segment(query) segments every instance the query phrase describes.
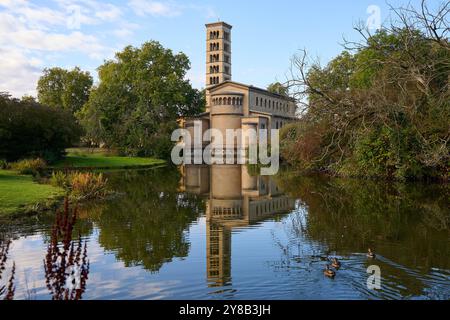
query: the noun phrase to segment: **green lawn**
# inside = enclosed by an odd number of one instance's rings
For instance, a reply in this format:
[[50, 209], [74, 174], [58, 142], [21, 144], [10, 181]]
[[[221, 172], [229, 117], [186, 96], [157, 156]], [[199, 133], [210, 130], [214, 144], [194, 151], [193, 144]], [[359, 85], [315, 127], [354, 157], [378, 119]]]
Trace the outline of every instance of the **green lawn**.
[[21, 175], [15, 171], [5, 170], [0, 170], [0, 215], [9, 214], [19, 211], [27, 206], [32, 206], [39, 203], [43, 203], [50, 199], [52, 199], [63, 195], [63, 190], [46, 184], [39, 184], [33, 181], [32, 177], [30, 176]]
[[68, 153], [65, 159], [55, 164], [54, 168], [62, 168], [66, 167], [83, 168], [109, 169], [120, 168], [147, 167], [164, 164], [165, 161], [153, 158], [131, 157], [123, 157], [109, 154], [108, 152], [96, 150], [92, 152], [88, 151], [88, 149], [68, 149]]

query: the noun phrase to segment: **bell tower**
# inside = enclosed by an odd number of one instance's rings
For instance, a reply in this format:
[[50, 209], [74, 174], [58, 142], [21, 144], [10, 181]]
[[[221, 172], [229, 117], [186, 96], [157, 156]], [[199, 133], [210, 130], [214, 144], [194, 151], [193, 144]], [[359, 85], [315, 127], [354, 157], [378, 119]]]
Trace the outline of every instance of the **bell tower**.
[[206, 40], [206, 87], [209, 87], [231, 79], [231, 32], [232, 26], [224, 22], [217, 22], [215, 23], [206, 24], [206, 33], [207, 31]]

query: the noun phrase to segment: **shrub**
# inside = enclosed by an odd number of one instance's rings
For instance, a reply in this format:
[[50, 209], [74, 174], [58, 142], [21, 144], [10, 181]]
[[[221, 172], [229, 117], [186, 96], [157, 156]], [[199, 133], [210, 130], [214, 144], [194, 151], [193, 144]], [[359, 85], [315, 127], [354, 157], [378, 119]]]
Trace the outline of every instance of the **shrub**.
[[286, 125], [281, 129], [280, 136], [280, 141], [282, 141], [280, 148], [280, 155], [283, 160], [290, 164], [298, 167], [304, 170], [316, 169], [319, 164], [318, 159], [321, 158], [322, 149], [322, 144], [324, 139], [325, 133], [324, 125], [320, 124], [315, 124], [313, 125], [305, 121], [301, 120], [300, 121]]
[[103, 198], [108, 195], [107, 184], [107, 180], [101, 173], [97, 174], [93, 173], [84, 173], [76, 172], [71, 174], [70, 174], [69, 178], [71, 187], [71, 196], [77, 200], [81, 200]]
[[14, 170], [18, 171], [22, 174], [32, 175], [35, 176], [39, 174], [42, 174], [47, 167], [47, 165], [46, 161], [40, 158], [36, 158], [38, 159], [27, 159], [16, 162], [11, 164], [11, 168]]
[[109, 190], [107, 188], [108, 179], [104, 178], [103, 174], [76, 172], [69, 173], [67, 174], [61, 171], [57, 172], [53, 172], [50, 182], [53, 186], [64, 188], [69, 193], [71, 198], [76, 200], [99, 199], [103, 198], [109, 194]]
[[50, 179], [50, 183], [52, 186], [64, 188], [64, 189], [69, 190], [70, 188], [70, 181], [68, 175], [61, 171], [55, 171], [57, 172], [53, 172], [52, 175]]

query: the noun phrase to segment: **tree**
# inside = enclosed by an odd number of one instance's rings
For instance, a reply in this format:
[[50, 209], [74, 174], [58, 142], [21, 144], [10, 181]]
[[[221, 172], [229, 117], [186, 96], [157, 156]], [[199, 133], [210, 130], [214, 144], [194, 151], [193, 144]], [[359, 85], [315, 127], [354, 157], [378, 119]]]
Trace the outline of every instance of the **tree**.
[[43, 75], [39, 79], [37, 87], [38, 95], [38, 99], [41, 104], [47, 105], [53, 108], [61, 108], [69, 111], [75, 114], [79, 111], [88, 100], [91, 88], [93, 84], [93, 79], [89, 72], [80, 71], [80, 68], [76, 67], [72, 70], [67, 70], [56, 67], [54, 68], [44, 69]]
[[284, 96], [288, 96], [288, 88], [279, 82], [277, 82], [270, 84], [267, 88], [267, 89], [269, 92], [279, 94]]
[[189, 230], [189, 225], [197, 219], [199, 212], [204, 211], [204, 205], [201, 199], [193, 195], [177, 192], [180, 176], [176, 170], [148, 170], [144, 172], [130, 172], [120, 177], [111, 177], [110, 182], [113, 188], [120, 190], [128, 195], [117, 200], [96, 204], [95, 211], [100, 213], [100, 219], [95, 221], [99, 229], [99, 243], [107, 250], [115, 253], [117, 259], [121, 260], [127, 266], [139, 265], [148, 270], [155, 272], [159, 271], [163, 264], [171, 261], [175, 258], [182, 258], [188, 255], [190, 248], [190, 243], [186, 234]]
[[35, 97], [34, 97], [30, 95], [24, 95], [23, 97], [22, 95], [21, 101], [24, 102], [35, 103], [37, 102]]
[[37, 157], [43, 158], [50, 162], [59, 158], [64, 154], [66, 148], [71, 146], [78, 141], [82, 132], [73, 115], [64, 110], [54, 109], [29, 100], [20, 100], [12, 98], [7, 94], [0, 94], [0, 159], [4, 159], [10, 161], [14, 161], [22, 158]]
[[94, 143], [105, 143], [107, 146], [117, 148], [125, 154], [134, 155], [168, 157], [172, 144], [170, 137], [171, 133], [177, 126], [176, 120], [182, 116], [194, 115], [202, 111], [204, 107], [204, 97], [202, 93], [192, 88], [191, 84], [185, 78], [186, 73], [190, 66], [187, 56], [182, 53], [174, 54], [171, 50], [163, 48], [157, 41], [145, 42], [139, 49], [128, 45], [122, 52], [117, 52], [114, 60], [107, 61], [98, 68], [99, 76], [99, 85], [93, 89], [89, 100], [81, 113], [82, 123], [87, 131], [87, 138]]
[[[323, 67], [316, 63], [309, 63], [305, 52], [293, 60], [292, 76], [288, 85], [303, 106], [303, 116], [300, 124], [286, 128], [282, 135], [286, 138], [282, 149], [286, 158], [305, 167], [347, 175], [380, 176], [395, 178], [439, 177], [447, 179], [450, 134], [448, 128], [450, 117], [450, 93], [449, 89], [450, 59], [449, 29], [447, 19], [450, 3], [443, 3], [435, 13], [430, 12], [423, 1], [421, 11], [410, 7], [403, 9], [393, 9], [399, 20], [373, 34], [361, 27], [355, 27], [364, 39], [361, 43], [345, 42], [345, 51]], [[309, 152], [300, 151], [300, 146], [308, 146]], [[311, 141], [316, 144], [313, 148]]]

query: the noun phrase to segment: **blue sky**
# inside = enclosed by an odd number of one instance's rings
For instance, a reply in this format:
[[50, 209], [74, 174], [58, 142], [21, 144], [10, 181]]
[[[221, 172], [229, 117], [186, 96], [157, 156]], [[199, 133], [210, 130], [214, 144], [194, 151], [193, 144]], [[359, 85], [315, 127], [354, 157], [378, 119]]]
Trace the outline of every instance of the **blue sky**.
[[[112, 58], [115, 52], [130, 44], [137, 46], [148, 40], [156, 40], [176, 52], [181, 51], [187, 54], [192, 62], [188, 77], [194, 86], [200, 88], [204, 86], [205, 40], [204, 23], [221, 20], [233, 25], [232, 36], [232, 50], [233, 80], [261, 87], [265, 87], [276, 80], [283, 81], [290, 65], [290, 58], [300, 49], [305, 48], [312, 56], [318, 57], [323, 64], [341, 51], [342, 36], [357, 41], [358, 35], [352, 28], [355, 23], [374, 17], [371, 5], [379, 8], [381, 20], [385, 21], [390, 14], [386, 0], [343, 0], [339, 1], [323, 0], [308, 1], [280, 0], [274, 1], [238, 0], [207, 1], [193, 0], [130, 0], [126, 1], [64, 0], [29, 1], [23, 0], [0, 0], [0, 91], [8, 91], [18, 97], [27, 94], [35, 95], [36, 82], [43, 68], [57, 66], [67, 68], [78, 67], [90, 71], [96, 79], [96, 68], [106, 59]], [[389, 0], [393, 6], [405, 5], [410, 1], [402, 0]], [[420, 0], [412, 0], [413, 5]]]

